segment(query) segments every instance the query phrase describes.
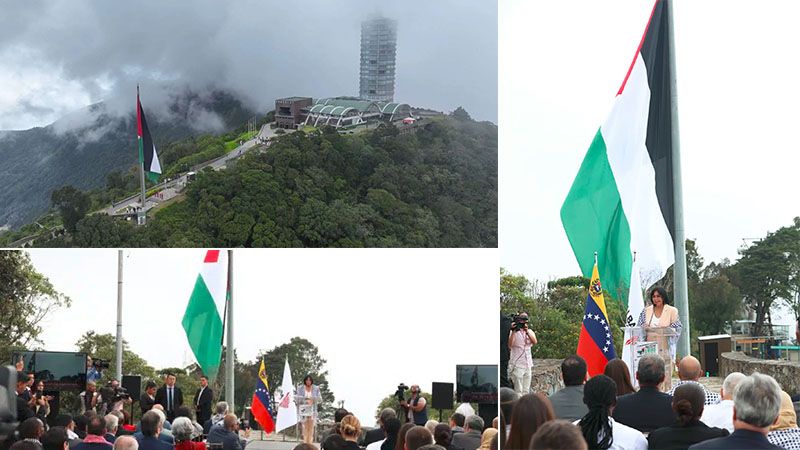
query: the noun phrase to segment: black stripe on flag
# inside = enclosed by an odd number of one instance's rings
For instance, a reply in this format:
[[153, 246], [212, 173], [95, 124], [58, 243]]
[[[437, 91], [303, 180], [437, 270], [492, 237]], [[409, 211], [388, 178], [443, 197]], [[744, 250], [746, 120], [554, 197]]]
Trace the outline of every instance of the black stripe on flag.
[[641, 54], [646, 67], [650, 92], [651, 93], [646, 144], [656, 174], [656, 191], [660, 207], [669, 231], [674, 240], [675, 221], [674, 212], [671, 124], [671, 76], [669, 65], [669, 27], [666, 0], [659, 0], [656, 5], [641, 48]]
[[143, 148], [144, 166], [145, 171], [149, 172], [152, 166], [154, 154], [154, 145], [146, 120], [143, 107], [139, 104], [142, 129]]

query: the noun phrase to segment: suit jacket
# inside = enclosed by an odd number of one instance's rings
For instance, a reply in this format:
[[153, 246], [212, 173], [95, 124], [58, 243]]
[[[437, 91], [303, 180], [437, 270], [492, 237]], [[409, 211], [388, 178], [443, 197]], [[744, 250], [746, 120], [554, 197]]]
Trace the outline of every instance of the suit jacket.
[[568, 386], [551, 395], [549, 399], [552, 405], [556, 418], [568, 420], [572, 422], [581, 418], [588, 413], [588, 408], [583, 401], [584, 389], [584, 384], [574, 386]]
[[659, 391], [656, 387], [647, 386], [634, 393], [624, 395], [617, 398], [617, 404], [613, 412], [613, 417], [616, 421], [643, 432], [649, 432], [673, 424], [677, 419], [671, 407], [672, 397]]
[[728, 430], [714, 427], [709, 427], [703, 423], [698, 421], [685, 426], [676, 423], [671, 426], [660, 428], [650, 433], [648, 437], [649, 449], [686, 449], [691, 445], [711, 439], [728, 436], [729, 434]]
[[364, 440], [361, 446], [364, 447], [374, 442], [377, 442], [385, 439], [385, 431], [381, 428], [377, 428], [367, 431], [365, 434]]
[[115, 442], [116, 437], [115, 435], [110, 433], [106, 433], [104, 436], [105, 440], [112, 444]]
[[143, 437], [140, 439], [138, 439], [139, 445], [139, 450], [174, 450], [174, 446], [169, 444], [154, 437]]
[[35, 415], [32, 409], [28, 405], [27, 401], [21, 395], [16, 397], [16, 401], [17, 419], [20, 423], [28, 418], [34, 417]]
[[244, 446], [238, 434], [226, 429], [222, 426], [213, 426], [208, 434], [207, 441], [208, 444], [222, 444], [222, 450], [243, 450]]
[[140, 399], [140, 407], [142, 415], [146, 412], [150, 410], [156, 403], [155, 396], [153, 400], [146, 392], [141, 394]]
[[456, 447], [460, 447], [465, 450], [475, 450], [480, 447], [481, 439], [481, 432], [472, 430], [468, 432], [458, 433], [453, 435], [451, 444]]
[[167, 409], [167, 390], [166, 385], [164, 385], [157, 390], [155, 397], [155, 403], [163, 405], [168, 420], [171, 422], [174, 420], [174, 409], [179, 406], [183, 406], [183, 397], [181, 389], [176, 384], [174, 388], [172, 409]]
[[197, 390], [193, 398], [193, 404], [195, 408], [196, 418], [198, 423], [203, 424], [210, 419], [213, 400], [213, 391], [209, 385], [202, 391], [202, 396], [198, 399], [201, 389]]
[[716, 449], [732, 450], [741, 449], [780, 449], [782, 448], [772, 444], [767, 440], [766, 436], [760, 433], [746, 430], [739, 429], [734, 431], [731, 435], [724, 437], [709, 440], [693, 445], [688, 449], [693, 450]]

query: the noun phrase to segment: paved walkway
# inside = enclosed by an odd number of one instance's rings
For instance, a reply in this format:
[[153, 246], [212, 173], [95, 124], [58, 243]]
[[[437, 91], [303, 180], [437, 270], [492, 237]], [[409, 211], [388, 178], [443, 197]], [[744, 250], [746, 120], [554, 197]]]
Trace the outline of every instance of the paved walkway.
[[[246, 450], [291, 450], [301, 442], [291, 437], [285, 437], [285, 441], [283, 435], [277, 434], [279, 435], [273, 434], [268, 436], [264, 436], [263, 439], [259, 436], [259, 432], [254, 431], [250, 436], [251, 442], [247, 445]], [[318, 448], [320, 447], [319, 443], [313, 444]]]

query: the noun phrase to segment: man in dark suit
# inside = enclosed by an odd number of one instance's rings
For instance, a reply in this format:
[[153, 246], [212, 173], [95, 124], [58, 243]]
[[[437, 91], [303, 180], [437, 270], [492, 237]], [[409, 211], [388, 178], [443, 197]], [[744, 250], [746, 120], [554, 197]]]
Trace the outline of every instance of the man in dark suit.
[[385, 435], [384, 426], [387, 420], [391, 418], [396, 418], [396, 413], [394, 409], [390, 408], [384, 408], [380, 413], [378, 420], [379, 427], [366, 432], [363, 441], [360, 445], [362, 447], [367, 447], [370, 443], [381, 441], [385, 439]]
[[624, 395], [617, 398], [617, 404], [613, 412], [614, 420], [643, 432], [649, 432], [659, 428], [671, 425], [677, 419], [672, 408], [672, 397], [659, 391], [658, 387], [665, 379], [665, 365], [663, 360], [660, 356], [653, 354], [642, 356], [639, 362], [636, 375], [640, 388], [638, 392]]
[[199, 424], [203, 424], [211, 418], [211, 411], [213, 400], [213, 390], [208, 385], [208, 380], [206, 376], [200, 376], [200, 387], [194, 396], [193, 401], [195, 408], [196, 420]]
[[155, 382], [151, 380], [148, 380], [145, 387], [145, 391], [141, 394], [140, 399], [140, 405], [141, 413], [143, 414], [152, 409], [153, 405], [155, 405], [156, 401], [155, 397], [157, 386]]
[[778, 420], [781, 402], [781, 388], [771, 376], [755, 373], [739, 382], [734, 393], [734, 400], [733, 416], [734, 432], [729, 436], [709, 440], [690, 446], [689, 449], [697, 450], [714, 449], [778, 449], [782, 448], [771, 443], [767, 438], [771, 426]]
[[174, 446], [163, 441], [158, 438], [162, 430], [161, 425], [161, 418], [157, 412], [151, 410], [144, 414], [141, 419], [141, 430], [142, 436], [137, 439], [139, 443], [139, 450], [174, 450]]
[[181, 389], [175, 385], [176, 377], [173, 373], [167, 373], [165, 379], [165, 385], [158, 389], [155, 398], [155, 403], [163, 405], [167, 419], [170, 423], [174, 420], [175, 416], [174, 412], [176, 407], [183, 405], [183, 398]]
[[475, 450], [479, 448], [481, 443], [481, 437], [484, 427], [483, 419], [477, 415], [471, 415], [465, 419], [464, 432], [453, 434], [451, 444], [455, 447], [459, 447], [465, 450]]
[[[243, 450], [247, 444], [246, 440], [240, 438], [239, 433], [238, 420], [236, 416], [232, 414], [225, 415], [222, 426], [216, 426], [212, 427], [207, 439], [208, 444], [222, 444], [222, 450]], [[245, 436], [249, 436], [249, 430], [247, 430]]]

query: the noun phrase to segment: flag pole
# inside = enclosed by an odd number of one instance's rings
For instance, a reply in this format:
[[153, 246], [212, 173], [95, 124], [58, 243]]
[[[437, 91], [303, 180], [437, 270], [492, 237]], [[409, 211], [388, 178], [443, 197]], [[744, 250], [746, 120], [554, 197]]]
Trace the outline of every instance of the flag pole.
[[226, 356], [225, 379], [225, 399], [229, 406], [231, 412], [235, 413], [234, 396], [234, 345], [233, 322], [233, 251], [228, 249], [228, 289], [227, 312], [227, 337]]
[[115, 366], [117, 379], [121, 383], [123, 375], [122, 370], [123, 347], [122, 328], [122, 307], [123, 285], [123, 250], [118, 250], [118, 275], [117, 310], [116, 346], [116, 362]]
[[683, 329], [678, 341], [677, 354], [684, 356], [690, 355], [690, 323], [688, 301], [688, 288], [685, 243], [685, 233], [683, 216], [682, 185], [680, 150], [680, 138], [678, 116], [676, 63], [675, 51], [673, 1], [665, 0], [667, 8], [669, 33], [669, 56], [670, 90], [672, 163], [673, 177], [674, 229], [675, 262], [673, 270], [674, 278], [674, 291], [675, 305], [678, 310]]
[[[140, 148], [139, 156], [140, 154], [140, 176], [141, 198], [141, 207], [137, 214], [137, 225], [144, 225], [146, 221], [145, 204], [146, 199], [145, 186], [144, 161], [142, 150]], [[138, 108], [140, 108], [139, 90], [139, 86], [137, 83], [137, 119], [139, 114]], [[136, 142], [140, 145], [143, 144], [140, 142]], [[139, 137], [139, 139], [143, 139], [143, 137]]]

